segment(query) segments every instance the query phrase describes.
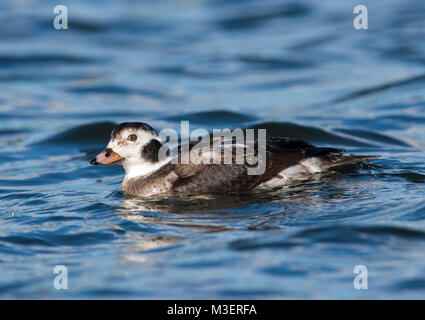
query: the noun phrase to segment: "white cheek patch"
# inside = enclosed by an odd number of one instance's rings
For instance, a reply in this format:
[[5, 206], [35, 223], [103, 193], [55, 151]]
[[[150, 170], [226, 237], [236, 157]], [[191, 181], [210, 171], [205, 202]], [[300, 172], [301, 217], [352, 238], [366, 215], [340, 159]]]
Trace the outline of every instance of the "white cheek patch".
[[[122, 165], [126, 172], [125, 180], [146, 176], [157, 170], [166, 163], [170, 161], [170, 158], [166, 158], [162, 161], [154, 163], [145, 160], [142, 156], [142, 151], [144, 146], [154, 139], [159, 141], [158, 137], [148, 132], [129, 130], [124, 130], [109, 142], [107, 148], [111, 149], [125, 159]], [[127, 141], [126, 137], [131, 134], [136, 134], [138, 138], [135, 142]]]
[[125, 157], [124, 152], [126, 148], [118, 141], [116, 140], [114, 140], [109, 142], [107, 148], [111, 149], [113, 152], [118, 153], [121, 157]]
[[128, 142], [126, 141], [124, 142], [118, 139], [115, 139], [110, 141], [107, 147], [113, 150], [114, 152], [127, 159], [131, 159], [133, 158], [140, 159], [141, 149], [141, 143], [133, 142]]
[[117, 148], [118, 150], [119, 144], [116, 140], [112, 140], [108, 143], [107, 148], [113, 149], [114, 151], [115, 153]]

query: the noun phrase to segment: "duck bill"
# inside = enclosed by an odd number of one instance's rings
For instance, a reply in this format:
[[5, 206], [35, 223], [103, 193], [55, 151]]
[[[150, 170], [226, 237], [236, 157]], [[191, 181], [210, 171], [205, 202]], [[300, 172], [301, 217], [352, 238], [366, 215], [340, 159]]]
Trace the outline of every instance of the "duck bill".
[[104, 151], [99, 154], [89, 162], [94, 165], [104, 165], [115, 164], [119, 164], [125, 159], [118, 154], [110, 149], [105, 149]]

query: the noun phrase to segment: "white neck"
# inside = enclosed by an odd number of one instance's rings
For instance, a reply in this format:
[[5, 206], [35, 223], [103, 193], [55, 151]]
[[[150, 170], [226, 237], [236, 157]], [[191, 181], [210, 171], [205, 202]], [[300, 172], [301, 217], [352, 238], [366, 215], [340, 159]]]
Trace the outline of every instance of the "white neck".
[[140, 163], [139, 161], [135, 162], [127, 162], [129, 161], [124, 162], [123, 166], [126, 172], [126, 174], [124, 180], [128, 180], [136, 178], [145, 177], [151, 174], [156, 171], [165, 164], [171, 160], [171, 158], [165, 158], [164, 160], [153, 163], [147, 162]]

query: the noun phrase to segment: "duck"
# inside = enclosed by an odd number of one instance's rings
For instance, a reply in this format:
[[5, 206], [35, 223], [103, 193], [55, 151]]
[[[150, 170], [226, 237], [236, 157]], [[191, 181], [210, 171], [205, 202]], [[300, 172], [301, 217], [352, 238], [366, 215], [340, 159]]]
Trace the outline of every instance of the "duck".
[[[340, 165], [367, 162], [377, 157], [371, 156], [345, 154], [345, 149], [326, 147], [317, 147], [303, 140], [286, 137], [269, 137], [262, 140], [255, 138], [254, 145], [255, 155], [260, 156], [260, 143], [264, 142], [264, 156], [259, 160], [264, 160], [264, 170], [259, 174], [249, 174], [253, 166], [247, 159], [247, 152], [242, 154], [244, 161], [235, 161], [236, 150], [247, 149], [247, 143], [241, 143], [231, 139], [221, 144], [206, 147], [202, 141], [193, 141], [163, 152], [165, 143], [156, 130], [146, 123], [140, 122], [125, 122], [116, 126], [112, 131], [110, 140], [105, 149], [89, 162], [93, 165], [122, 165], [125, 171], [125, 175], [121, 188], [125, 195], [136, 197], [146, 197], [160, 195], [187, 195], [238, 194], [260, 189], [270, 189], [282, 186], [298, 177], [319, 173]], [[232, 161], [228, 163], [209, 161], [191, 160], [191, 152], [197, 149], [201, 159], [219, 154], [223, 158], [222, 149], [231, 147], [232, 152]]]

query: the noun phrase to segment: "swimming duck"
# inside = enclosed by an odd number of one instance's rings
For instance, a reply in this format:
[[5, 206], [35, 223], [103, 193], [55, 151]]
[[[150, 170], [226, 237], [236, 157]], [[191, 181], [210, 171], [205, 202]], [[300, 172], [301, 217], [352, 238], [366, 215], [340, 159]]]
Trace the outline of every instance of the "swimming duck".
[[[110, 140], [105, 150], [89, 162], [94, 165], [120, 164], [125, 168], [125, 175], [122, 185], [122, 190], [126, 195], [141, 197], [163, 194], [191, 195], [240, 193], [259, 188], [271, 188], [283, 185], [295, 177], [305, 174], [317, 173], [342, 164], [368, 161], [374, 158], [370, 156], [344, 155], [345, 150], [325, 147], [316, 147], [302, 140], [283, 137], [265, 138], [265, 166], [262, 174], [248, 174], [252, 165], [246, 162], [240, 163], [206, 163], [198, 161], [181, 161], [189, 158], [190, 152], [196, 149], [203, 142], [190, 142], [186, 149], [182, 145], [174, 149], [165, 156], [160, 155], [164, 143], [157, 132], [149, 124], [138, 122], [126, 122], [120, 124], [113, 129]], [[232, 159], [234, 160], [237, 148], [246, 148], [246, 146], [231, 140], [227, 145], [221, 144], [220, 147], [232, 147]], [[212, 148], [202, 150], [201, 157], [210, 156], [218, 151]], [[254, 154], [259, 156], [258, 146]], [[222, 158], [223, 153], [220, 148], [219, 153]]]

